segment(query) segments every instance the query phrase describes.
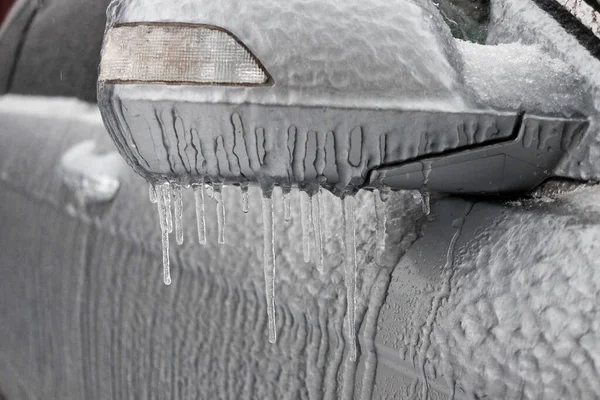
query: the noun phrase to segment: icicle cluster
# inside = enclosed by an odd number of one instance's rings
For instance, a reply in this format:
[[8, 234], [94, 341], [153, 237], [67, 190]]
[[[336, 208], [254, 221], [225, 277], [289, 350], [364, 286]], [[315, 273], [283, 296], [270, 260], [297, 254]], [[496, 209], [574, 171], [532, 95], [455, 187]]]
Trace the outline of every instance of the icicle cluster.
[[[180, 184], [168, 182], [149, 186], [149, 196], [152, 203], [157, 204], [161, 232], [163, 256], [163, 275], [166, 286], [171, 284], [169, 250], [169, 234], [175, 230], [176, 244], [183, 245], [183, 189]], [[345, 281], [347, 290], [347, 331], [350, 348], [350, 359], [354, 362], [357, 358], [356, 321], [356, 279], [357, 267], [355, 221], [355, 198], [351, 195], [345, 195], [342, 200]], [[323, 218], [322, 194], [320, 189], [310, 194], [304, 192], [300, 192], [303, 259], [309, 263], [313, 254], [316, 267], [320, 273], [324, 272], [324, 253], [323, 244], [325, 236]], [[275, 311], [275, 292], [276, 270], [274, 223], [274, 213], [272, 190], [263, 190], [262, 203], [263, 229], [263, 260], [268, 319], [268, 338], [271, 343], [275, 343], [277, 338]], [[205, 194], [215, 199], [218, 228], [217, 239], [218, 244], [225, 244], [225, 228], [226, 218], [222, 183], [205, 184], [202, 180], [192, 186], [195, 204], [198, 241], [201, 245], [207, 244], [205, 214]], [[389, 189], [383, 188], [374, 192], [374, 198], [377, 223], [377, 243], [378, 258], [384, 253], [386, 232], [385, 202], [389, 196]], [[290, 195], [291, 188], [282, 187], [284, 218], [286, 222], [292, 220]], [[249, 210], [248, 183], [240, 185], [242, 210], [246, 214]], [[171, 203], [172, 199], [174, 204], [174, 218], [171, 213]]]

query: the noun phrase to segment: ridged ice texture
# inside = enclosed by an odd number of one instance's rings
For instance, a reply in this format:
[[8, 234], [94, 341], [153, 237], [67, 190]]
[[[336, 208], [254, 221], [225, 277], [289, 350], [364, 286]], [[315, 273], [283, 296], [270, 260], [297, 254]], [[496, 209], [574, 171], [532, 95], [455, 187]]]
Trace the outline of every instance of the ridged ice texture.
[[600, 362], [600, 270], [598, 266], [600, 231], [598, 216], [598, 188], [589, 188], [560, 197], [558, 201], [549, 199], [529, 204], [526, 211], [513, 210], [456, 254], [453, 276], [450, 282], [447, 302], [440, 308], [432, 339], [432, 351], [428, 355], [431, 363], [441, 362], [440, 373], [453, 378], [458, 390], [470, 397], [537, 399], [591, 399], [600, 397], [600, 383], [597, 366]]
[[[355, 397], [370, 398], [377, 362], [374, 338], [379, 310], [384, 299], [390, 272], [417, 229], [411, 214], [398, 224], [394, 213], [389, 216], [387, 263], [377, 266], [371, 256], [375, 251], [375, 220], [370, 193], [357, 194], [357, 239], [358, 243], [357, 318], [361, 358], [358, 369], [348, 362], [343, 330], [345, 309], [339, 200], [325, 191], [322, 204], [332, 235], [326, 243], [325, 273], [320, 274], [312, 263], [303, 265], [298, 190], [290, 193], [293, 224], [284, 222], [282, 192], [277, 188], [273, 191], [277, 264], [276, 321], [279, 334], [275, 346], [268, 342], [262, 251], [261, 195], [255, 187], [249, 190], [250, 212], [243, 213], [238, 193], [230, 185], [224, 188], [228, 222], [225, 245], [217, 245], [217, 224], [213, 199], [206, 197], [206, 246], [198, 245], [192, 188], [183, 191], [184, 244], [171, 246], [172, 285], [167, 287], [162, 283], [161, 243], [155, 204], [149, 202], [147, 184], [126, 168], [118, 196], [108, 206], [85, 210], [64, 196], [65, 190], [54, 170], [64, 152], [84, 139], [98, 140], [102, 146], [112, 146], [97, 113], [83, 112], [70, 100], [5, 96], [0, 101], [0, 224], [2, 247], [0, 265], [4, 273], [0, 283], [0, 382], [7, 399], [26, 398], [80, 400], [137, 398], [214, 399], [351, 398], [356, 385]], [[52, 109], [50, 113], [35, 112], [36, 104]], [[405, 204], [393, 197], [388, 204]]]
[[[188, 87], [143, 87], [143, 96], [207, 102], [249, 102], [267, 104], [297, 104], [339, 106], [355, 106], [375, 103], [381, 107], [396, 107], [402, 104], [415, 107], [451, 108], [463, 103], [458, 99], [459, 77], [456, 69], [460, 64], [450, 32], [436, 7], [429, 1], [415, 0], [350, 0], [346, 1], [328, 0], [316, 2], [308, 0], [279, 1], [275, 0], [250, 0], [242, 2], [225, 2], [186, 0], [175, 2], [167, 0], [114, 0], [108, 8], [108, 27], [120, 23], [151, 22], [182, 22], [214, 25], [228, 30], [240, 39], [263, 64], [276, 83], [275, 87], [247, 90], [227, 87], [217, 91], [212, 88]], [[141, 89], [132, 86], [127, 89], [132, 96]]]
[[436, 113], [419, 111], [354, 111], [335, 109], [270, 107], [254, 105], [209, 105], [122, 99], [117, 93], [122, 86], [106, 86], [98, 95], [106, 126], [122, 155], [138, 173], [150, 182], [169, 180], [190, 184], [204, 178], [208, 181], [238, 183], [256, 182], [267, 187], [275, 183], [285, 186], [296, 185], [312, 193], [318, 181], [325, 188], [337, 194], [354, 191], [365, 183], [369, 171], [383, 164], [404, 161], [425, 154], [433, 154], [511, 135], [516, 118], [514, 113]]

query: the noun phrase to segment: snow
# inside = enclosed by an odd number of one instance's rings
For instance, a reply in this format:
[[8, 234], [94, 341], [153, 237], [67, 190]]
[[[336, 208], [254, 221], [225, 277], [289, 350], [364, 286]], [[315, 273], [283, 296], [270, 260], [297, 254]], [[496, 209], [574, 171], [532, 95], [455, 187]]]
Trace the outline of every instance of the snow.
[[487, 44], [520, 43], [539, 47], [553, 58], [561, 60], [575, 70], [580, 76], [585, 78], [582, 84], [583, 91], [575, 89], [575, 93], [588, 94], [589, 100], [582, 101], [582, 106], [586, 105], [584, 115], [590, 116], [590, 128], [581, 145], [572, 150], [557, 169], [559, 176], [584, 180], [600, 178], [600, 61], [579, 43], [576, 38], [566, 32], [559, 23], [530, 1], [514, 0], [496, 0], [492, 2], [491, 27]]
[[559, 58], [554, 57], [543, 51], [539, 45], [527, 45], [520, 43], [512, 43], [493, 45], [481, 45], [457, 40], [457, 46], [464, 59], [464, 74], [466, 84], [472, 88], [480, 99], [487, 105], [509, 110], [523, 110], [568, 116], [578, 112], [585, 112], [592, 101], [584, 78], [577, 73], [574, 68]]

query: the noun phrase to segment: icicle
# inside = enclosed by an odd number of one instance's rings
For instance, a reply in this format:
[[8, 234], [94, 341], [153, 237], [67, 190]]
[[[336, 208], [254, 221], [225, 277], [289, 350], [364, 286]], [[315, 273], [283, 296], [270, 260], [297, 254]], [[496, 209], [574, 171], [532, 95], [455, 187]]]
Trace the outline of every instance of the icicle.
[[183, 244], [183, 219], [182, 215], [183, 211], [182, 188], [180, 184], [173, 184], [174, 205], [175, 221], [175, 225], [176, 241], [178, 245]]
[[173, 231], [173, 224], [171, 210], [171, 199], [172, 193], [170, 184], [167, 182], [163, 184], [163, 190], [162, 190], [164, 202], [166, 209], [166, 225], [169, 234]]
[[217, 213], [218, 231], [218, 244], [225, 244], [224, 228], [225, 230], [225, 208], [223, 198], [223, 183], [214, 184], [214, 198], [216, 202]]
[[344, 240], [345, 262], [345, 281], [347, 292], [348, 337], [350, 348], [350, 361], [356, 361], [357, 357], [357, 350], [355, 326], [355, 315], [356, 309], [355, 305], [356, 279], [357, 262], [356, 257], [355, 230], [355, 217], [354, 213], [355, 205], [355, 200], [353, 196], [346, 195], [343, 200], [343, 226]]
[[290, 188], [282, 188], [283, 195], [284, 209], [284, 220], [286, 221], [290, 221], [292, 217], [291, 214], [291, 207], [290, 192]]
[[275, 343], [276, 341], [275, 298], [275, 273], [276, 269], [274, 243], [274, 230], [273, 203], [271, 194], [263, 194], [262, 203], [263, 225], [263, 234], [264, 248], [263, 257], [266, 295], [268, 319], [268, 330], [269, 342]]
[[432, 168], [432, 161], [424, 161], [422, 162], [423, 170], [422, 168], [423, 176], [423, 186], [427, 186], [428, 182], [429, 182], [429, 178]]
[[168, 213], [166, 201], [166, 191], [170, 192], [167, 185], [159, 185], [157, 188], [157, 198], [159, 217], [161, 231], [161, 235], [163, 258], [163, 278], [166, 285], [171, 285], [169, 250], [169, 235], [167, 221], [167, 213]]
[[206, 188], [206, 194], [209, 196], [207, 197], [213, 198], [214, 196], [214, 186], [212, 184], [208, 184]]
[[318, 271], [322, 273], [324, 270], [324, 263], [323, 246], [322, 241], [323, 241], [321, 225], [321, 218], [320, 211], [321, 207], [320, 200], [321, 200], [317, 193], [310, 197], [310, 204], [312, 212], [312, 217], [313, 229], [315, 241], [314, 240], [315, 248], [315, 253]]
[[432, 169], [431, 161], [423, 161], [422, 163], [423, 183], [420, 192], [422, 200], [422, 206], [423, 212], [426, 216], [430, 214], [430, 195], [429, 191], [427, 187], [429, 181], [429, 177]]
[[158, 200], [157, 199], [157, 195], [155, 186], [152, 184], [150, 184], [149, 187], [149, 198], [151, 203], [156, 204]]
[[385, 203], [386, 202], [389, 200], [390, 194], [390, 188], [386, 186], [384, 186], [379, 189], [378, 188], [380, 200]]
[[244, 213], [248, 213], [249, 211], [249, 195], [248, 191], [249, 189], [249, 185], [247, 182], [245, 183], [240, 184], [241, 194], [242, 209]]
[[[318, 196], [319, 196], [320, 210], [320, 216], [322, 221], [329, 221], [326, 200], [324, 193], [324, 191], [319, 191]], [[331, 225], [327, 223], [323, 224], [322, 222], [321, 227], [322, 231], [322, 235], [324, 242], [331, 237]]]
[[199, 242], [202, 246], [206, 244], [206, 238], [205, 215], [204, 185], [202, 180], [199, 185], [194, 185], [193, 189], [194, 191], [196, 214], [198, 237]]
[[301, 199], [301, 218], [302, 232], [303, 252], [304, 262], [310, 262], [310, 236], [311, 214], [311, 205], [309, 197], [305, 192], [300, 193]]
[[378, 259], [382, 257], [385, 251], [386, 229], [386, 208], [385, 203], [382, 198], [382, 190], [375, 190], [373, 194], [374, 196], [375, 207], [376, 221], [376, 230], [377, 252], [377, 257]]
[[422, 202], [422, 208], [423, 212], [425, 215], [429, 215], [431, 210], [430, 209], [430, 195], [429, 190], [425, 187], [423, 187], [420, 191], [421, 198]]

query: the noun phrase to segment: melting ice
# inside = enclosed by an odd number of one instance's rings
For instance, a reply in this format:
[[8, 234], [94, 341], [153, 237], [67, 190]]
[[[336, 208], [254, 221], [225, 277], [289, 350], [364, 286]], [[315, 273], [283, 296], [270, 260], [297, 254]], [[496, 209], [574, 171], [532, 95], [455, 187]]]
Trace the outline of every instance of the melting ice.
[[355, 300], [356, 286], [356, 273], [357, 267], [355, 237], [355, 200], [353, 196], [345, 196], [343, 199], [343, 229], [345, 275], [345, 282], [347, 293], [348, 338], [350, 345], [350, 359], [356, 362], [357, 356], [355, 325], [356, 304]]
[[195, 200], [196, 216], [198, 236], [198, 240], [201, 245], [206, 245], [206, 237], [205, 214], [204, 186], [204, 184], [202, 181], [201, 183], [193, 186], [194, 196]]
[[[149, 197], [151, 202], [157, 205], [161, 231], [163, 258], [163, 276], [165, 284], [171, 284], [169, 250], [169, 235], [174, 229], [177, 244], [183, 244], [183, 187], [179, 184], [166, 182], [149, 186]], [[355, 198], [351, 195], [345, 195], [342, 199], [344, 265], [347, 302], [347, 331], [349, 347], [349, 356], [352, 361], [357, 360], [356, 319], [356, 279], [357, 267], [355, 221]], [[263, 191], [262, 202], [263, 237], [263, 262], [268, 320], [268, 340], [275, 344], [277, 337], [275, 305], [276, 261], [275, 255], [274, 210], [272, 191]], [[311, 262], [311, 244], [314, 249], [314, 262], [321, 273], [324, 267], [324, 255], [323, 244], [324, 238], [322, 194], [319, 190], [311, 195], [304, 192], [300, 192], [301, 208], [301, 225], [303, 241], [302, 245], [304, 261]], [[218, 227], [217, 242], [221, 244], [225, 243], [225, 205], [223, 199], [224, 184], [215, 182], [208, 186], [203, 180], [192, 185], [194, 197], [198, 242], [203, 245], [207, 243], [205, 215], [205, 193], [208, 189], [215, 201]], [[378, 258], [382, 255], [385, 249], [386, 225], [385, 203], [389, 196], [389, 189], [382, 188], [373, 192], [376, 220]], [[282, 188], [283, 200], [283, 214], [286, 221], [291, 220], [290, 188]], [[248, 185], [243, 183], [240, 187], [242, 209], [245, 214], [249, 210]], [[171, 202], [174, 202], [174, 218], [171, 212]]]

